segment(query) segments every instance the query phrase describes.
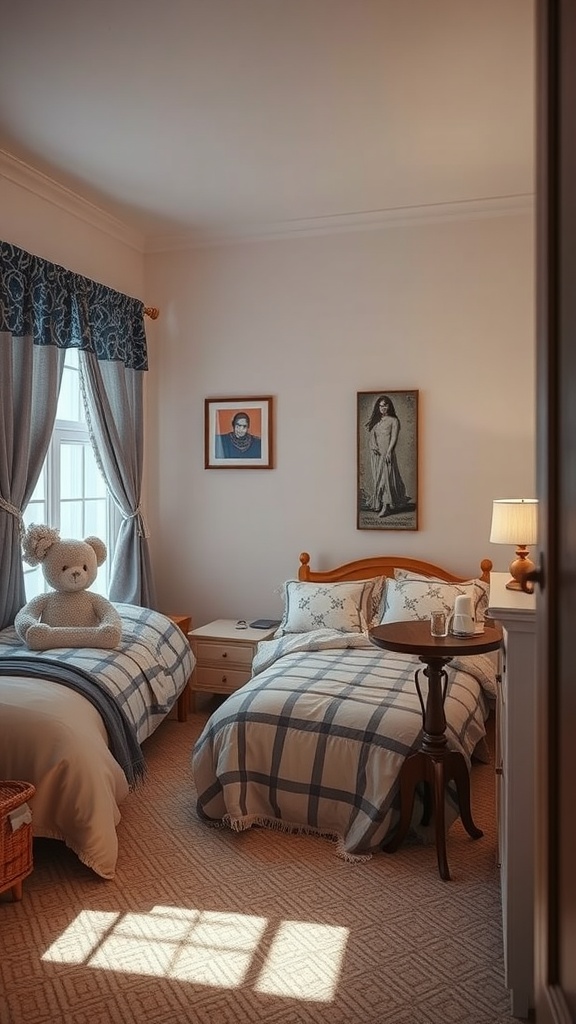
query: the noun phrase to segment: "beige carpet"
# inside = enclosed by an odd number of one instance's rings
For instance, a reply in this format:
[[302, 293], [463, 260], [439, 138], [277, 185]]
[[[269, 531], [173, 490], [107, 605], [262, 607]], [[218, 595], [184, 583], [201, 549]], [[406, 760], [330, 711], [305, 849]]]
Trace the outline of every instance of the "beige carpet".
[[405, 846], [394, 855], [381, 854], [364, 864], [342, 862], [329, 840], [260, 829], [237, 834], [204, 826], [196, 819], [190, 763], [191, 747], [206, 716], [206, 709], [184, 724], [168, 720], [145, 745], [150, 774], [144, 787], [126, 800], [119, 829], [120, 855], [116, 880], [101, 882], [59, 843], [44, 841], [35, 845], [35, 872], [26, 880], [21, 904], [0, 898], [0, 1021], [4, 1024], [52, 1024], [70, 1019], [75, 1024], [231, 1024], [237, 1022], [364, 1024], [498, 1024], [512, 1021], [503, 980], [499, 883], [495, 864], [494, 779], [492, 767], [476, 765], [473, 770], [473, 814], [485, 837], [472, 842], [458, 822], [450, 830], [447, 850], [453, 881], [440, 881], [434, 847]]

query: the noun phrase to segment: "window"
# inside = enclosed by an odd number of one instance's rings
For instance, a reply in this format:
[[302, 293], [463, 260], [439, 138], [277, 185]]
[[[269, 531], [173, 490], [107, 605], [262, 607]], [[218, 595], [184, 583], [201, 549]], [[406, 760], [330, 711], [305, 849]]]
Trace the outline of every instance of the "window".
[[[68, 348], [66, 354], [55, 425], [48, 453], [33, 495], [24, 514], [25, 527], [33, 523], [44, 523], [59, 529], [62, 537], [82, 538], [95, 534], [106, 543], [108, 554], [91, 589], [106, 596], [108, 592], [113, 550], [120, 523], [119, 514], [109, 493], [93, 452], [86, 423], [81, 392], [77, 349]], [[49, 589], [39, 566], [31, 567], [24, 563], [24, 569], [27, 600]]]

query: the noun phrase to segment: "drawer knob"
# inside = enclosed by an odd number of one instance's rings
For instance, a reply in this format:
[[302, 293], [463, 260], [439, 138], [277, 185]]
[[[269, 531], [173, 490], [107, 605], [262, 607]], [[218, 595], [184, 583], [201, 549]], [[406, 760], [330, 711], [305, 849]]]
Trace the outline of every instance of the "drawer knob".
[[226, 682], [227, 684], [227, 678], [224, 674], [224, 676], [222, 676], [221, 682], [225, 684]]
[[222, 658], [224, 658], [224, 660], [227, 656], [227, 652], [223, 652], [222, 654]]

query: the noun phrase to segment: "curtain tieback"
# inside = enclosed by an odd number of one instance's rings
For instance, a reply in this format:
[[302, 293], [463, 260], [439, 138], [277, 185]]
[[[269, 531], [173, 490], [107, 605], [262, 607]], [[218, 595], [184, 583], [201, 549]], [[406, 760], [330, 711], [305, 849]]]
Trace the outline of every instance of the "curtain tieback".
[[146, 539], [150, 537], [150, 532], [140, 505], [139, 504], [134, 512], [129, 514], [122, 512], [123, 518], [126, 520], [136, 518], [137, 522], [138, 535]]
[[22, 538], [25, 532], [22, 511], [17, 507], [7, 501], [0, 495], [0, 508], [2, 508], [9, 514], [15, 517], [18, 521], [18, 525], [20, 537]]

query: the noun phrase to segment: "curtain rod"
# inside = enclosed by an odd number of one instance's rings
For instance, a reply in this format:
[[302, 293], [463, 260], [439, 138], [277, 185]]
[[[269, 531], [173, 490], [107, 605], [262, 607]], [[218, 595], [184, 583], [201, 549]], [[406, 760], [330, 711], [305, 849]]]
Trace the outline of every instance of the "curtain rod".
[[159, 316], [159, 309], [155, 307], [144, 307], [144, 314], [152, 319], [152, 320], [156, 320]]

